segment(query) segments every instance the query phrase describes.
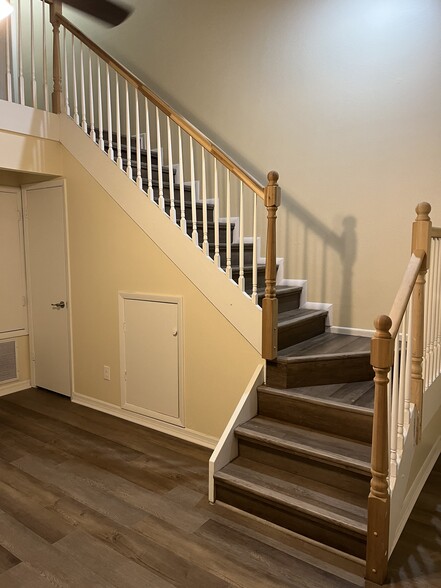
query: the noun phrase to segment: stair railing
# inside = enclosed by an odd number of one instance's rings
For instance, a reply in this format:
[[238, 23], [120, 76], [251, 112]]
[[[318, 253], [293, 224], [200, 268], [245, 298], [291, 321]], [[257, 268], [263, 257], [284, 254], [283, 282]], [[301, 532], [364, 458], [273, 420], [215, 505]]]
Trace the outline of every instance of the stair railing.
[[[421, 440], [424, 390], [441, 374], [441, 318], [440, 314], [441, 260], [440, 248], [441, 230], [432, 228], [429, 215], [431, 208], [428, 203], [421, 203], [416, 208], [417, 216], [413, 225], [411, 258], [389, 315], [380, 315], [375, 322], [375, 333], [372, 340], [371, 362], [375, 373], [375, 393], [371, 465], [372, 477], [368, 505], [368, 527], [366, 565], [366, 579], [381, 585], [386, 579], [389, 545], [390, 498], [399, 472], [399, 465], [407, 432], [411, 421], [410, 416], [413, 410], [416, 444]], [[428, 272], [431, 247], [432, 251], [432, 271]], [[429, 279], [425, 289], [427, 272]]]

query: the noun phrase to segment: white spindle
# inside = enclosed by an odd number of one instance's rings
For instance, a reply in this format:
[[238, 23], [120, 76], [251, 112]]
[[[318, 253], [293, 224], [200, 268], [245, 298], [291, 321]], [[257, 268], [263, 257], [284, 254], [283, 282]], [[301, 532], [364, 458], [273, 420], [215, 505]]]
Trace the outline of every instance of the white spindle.
[[[11, 18], [8, 18], [6, 24], [6, 71], [7, 93], [7, 100], [11, 102], [12, 100], [12, 82], [11, 59]], [[43, 3], [44, 7], [44, 1]]]
[[33, 0], [30, 0], [30, 23], [31, 45], [31, 73], [32, 95], [32, 105], [34, 108], [38, 108], [37, 101], [37, 83], [36, 79], [35, 58], [35, 34], [34, 11], [34, 7]]
[[217, 162], [216, 158], [213, 158], [214, 170], [214, 231], [215, 246], [214, 261], [217, 268], [221, 267], [220, 245], [219, 232], [219, 190], [218, 173]]
[[141, 170], [141, 156], [140, 133], [139, 103], [138, 91], [139, 90], [135, 89], [135, 117], [136, 139], [136, 163], [137, 167], [136, 178], [136, 183], [141, 190], [143, 187], [142, 177]]
[[230, 171], [226, 168], [226, 185], [227, 195], [226, 199], [227, 201], [226, 236], [226, 275], [228, 279], [232, 279], [231, 253], [231, 186]]
[[158, 174], [159, 190], [159, 194], [158, 203], [161, 210], [165, 211], [165, 204], [163, 192], [163, 173], [162, 166], [163, 168], [162, 155], [161, 132], [160, 125], [160, 121], [159, 110], [156, 106], [156, 120], [157, 142], [157, 158]]
[[246, 291], [245, 290], [244, 263], [244, 213], [243, 182], [240, 182], [240, 200], [239, 227], [239, 274], [238, 285], [242, 292]]
[[203, 243], [202, 248], [205, 255], [209, 256], [208, 228], [207, 213], [207, 204], [206, 181], [206, 168], [205, 151], [204, 147], [201, 148], [202, 174], [202, 203], [203, 211], [202, 209], [203, 217]]
[[49, 94], [48, 81], [47, 58], [47, 49], [46, 16], [46, 2], [41, 2], [42, 10], [42, 56], [43, 78], [44, 109], [49, 112]]
[[410, 414], [411, 392], [411, 386], [412, 378], [411, 380], [412, 356], [412, 297], [408, 305], [407, 313], [408, 317], [407, 340], [406, 359], [405, 382], [404, 414], [404, 426], [408, 428], [410, 421]]
[[70, 116], [69, 92], [68, 67], [67, 48], [67, 44], [66, 37], [67, 33], [66, 28], [63, 28], [63, 54], [64, 58], [63, 62], [64, 64], [63, 73], [64, 89], [65, 107], [65, 111], [68, 116]]
[[90, 113], [89, 111], [90, 119], [90, 136], [95, 143], [96, 141], [96, 136], [94, 124], [95, 124], [94, 117], [94, 105], [93, 86], [92, 63], [92, 57], [91, 50], [89, 50], [89, 107]]
[[114, 158], [113, 141], [112, 116], [111, 90], [110, 73], [108, 64], [106, 62], [106, 80], [107, 102], [107, 128], [108, 152], [108, 156], [113, 162]]
[[97, 88], [98, 110], [98, 119], [99, 141], [98, 143], [100, 148], [104, 151], [103, 121], [102, 100], [101, 72], [101, 60], [97, 55]]
[[168, 153], [168, 159], [169, 181], [170, 203], [170, 218], [174, 224], [176, 222], [176, 211], [175, 204], [174, 183], [173, 156], [172, 151], [172, 147], [171, 126], [170, 119], [167, 115], [167, 131]]
[[17, 0], [17, 13], [16, 17], [17, 27], [17, 41], [18, 49], [19, 71], [19, 100], [20, 104], [25, 105], [25, 84], [23, 70], [23, 60], [22, 37], [21, 4], [21, 0]]
[[84, 55], [84, 46], [82, 42], [80, 42], [80, 82], [81, 104], [81, 125], [84, 132], [87, 133], [88, 131], [87, 127], [86, 106], [85, 80]]
[[193, 144], [193, 140], [190, 136], [190, 171], [191, 179], [190, 177], [191, 185], [191, 195], [192, 217], [192, 239], [196, 246], [198, 244], [197, 219], [196, 194], [195, 173], [194, 151]]
[[252, 300], [254, 304], [258, 305], [257, 280], [257, 194], [253, 192], [253, 231], [252, 266]]
[[126, 145], [127, 155], [126, 172], [127, 176], [131, 179], [133, 178], [131, 163], [131, 141], [130, 118], [130, 113], [129, 92], [129, 88], [127, 80], [125, 80], [126, 109]]
[[179, 168], [179, 174], [180, 196], [180, 206], [181, 210], [180, 221], [180, 225], [181, 231], [185, 234], [187, 234], [187, 224], [185, 214], [185, 201], [184, 178], [183, 157], [182, 140], [182, 136], [181, 129], [182, 128], [178, 127], [178, 134]]
[[407, 320], [408, 314], [406, 310], [403, 318], [401, 332], [401, 343], [399, 357], [399, 376], [397, 372], [397, 375], [399, 379], [398, 390], [398, 407], [397, 430], [397, 457], [403, 449], [404, 442], [405, 404], [406, 365], [407, 361], [407, 348], [408, 342], [407, 331], [408, 327]]
[[432, 240], [433, 259], [433, 263], [435, 263], [437, 268], [437, 277], [435, 290], [436, 294], [436, 312], [435, 325], [436, 323], [435, 343], [434, 378], [437, 378], [441, 373], [441, 239], [437, 238]]
[[79, 124], [78, 99], [77, 84], [76, 60], [75, 49], [74, 36], [72, 33], [71, 38], [72, 64], [72, 75], [73, 97], [73, 101], [74, 121], [78, 126]]
[[147, 98], [145, 97], [145, 107], [146, 129], [146, 140], [147, 162], [147, 176], [148, 188], [147, 193], [149, 198], [153, 201], [154, 199], [154, 193], [152, 183], [153, 182], [152, 175], [151, 147], [150, 121], [149, 111], [149, 107]]
[[121, 115], [120, 102], [119, 79], [119, 75], [115, 70], [115, 90], [116, 102], [115, 106], [116, 110], [116, 128], [117, 150], [117, 164], [122, 171], [123, 167], [122, 153], [121, 140]]
[[396, 479], [397, 471], [397, 428], [398, 418], [399, 396], [399, 378], [398, 374], [399, 364], [399, 336], [395, 339], [394, 354], [394, 359], [393, 370], [391, 371], [390, 382], [391, 399], [390, 432], [390, 476]]

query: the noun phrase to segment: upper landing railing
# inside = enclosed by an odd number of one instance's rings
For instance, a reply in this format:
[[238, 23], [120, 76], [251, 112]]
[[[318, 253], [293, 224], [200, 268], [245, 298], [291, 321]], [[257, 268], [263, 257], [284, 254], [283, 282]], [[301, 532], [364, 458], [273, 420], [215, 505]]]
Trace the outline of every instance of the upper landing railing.
[[[396, 482], [400, 476], [400, 466], [413, 411], [413, 418], [415, 442], [419, 444], [424, 434], [422, 423], [424, 393], [441, 374], [441, 228], [433, 228], [429, 217], [431, 206], [423, 201], [416, 208], [417, 216], [413, 226], [411, 258], [389, 315], [380, 315], [375, 322], [376, 331], [372, 341], [371, 361], [375, 372], [375, 397], [372, 445], [372, 478], [368, 506], [368, 527], [366, 571], [367, 579], [381, 585], [386, 577], [389, 547], [390, 504]], [[409, 487], [412, 481], [407, 480]]]
[[[15, 10], [6, 27], [6, 100], [54, 112], [67, 114], [131, 180], [177, 224], [215, 265], [245, 293], [249, 295], [252, 303], [258, 304], [262, 265], [265, 261], [265, 295], [262, 303], [263, 315], [262, 356], [272, 360], [277, 353], [276, 248], [276, 214], [280, 201], [277, 172], [269, 172], [266, 188], [185, 118], [178, 113], [124, 66], [97, 45], [62, 15], [62, 2], [57, 0], [46, 3], [39, 0], [11, 0]], [[267, 224], [266, 260], [260, 258], [260, 240], [257, 232], [263, 233]]]

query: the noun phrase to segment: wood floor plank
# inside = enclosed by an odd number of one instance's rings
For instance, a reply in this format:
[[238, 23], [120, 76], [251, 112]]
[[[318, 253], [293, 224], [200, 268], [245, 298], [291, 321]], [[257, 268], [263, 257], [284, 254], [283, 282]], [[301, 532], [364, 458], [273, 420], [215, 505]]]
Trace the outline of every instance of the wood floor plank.
[[15, 566], [20, 563], [20, 560], [11, 553], [6, 549], [0, 546], [0, 574], [5, 571]]
[[32, 566], [23, 562], [18, 565], [7, 572], [0, 575], [0, 588], [53, 588], [54, 584], [47, 579], [43, 578]]
[[111, 516], [115, 521], [123, 525], [130, 525], [142, 519], [145, 513], [141, 510], [113, 496], [111, 490], [107, 491], [101, 488], [97, 488], [87, 476], [80, 476], [70, 473], [63, 468], [63, 463], [55, 467], [45, 460], [33, 457], [25, 457], [13, 463], [20, 469], [34, 477], [44, 482], [50, 482], [61, 490], [64, 494], [73, 498], [78, 501], [107, 516]]
[[76, 558], [108, 582], [109, 586], [114, 586], [118, 588], [139, 588], [143, 586], [151, 586], [157, 588], [170, 588], [174, 585], [163, 579], [146, 568], [126, 558], [100, 541], [81, 531], [75, 531], [58, 542], [56, 546], [68, 554], [74, 553]]
[[82, 588], [92, 584], [97, 588], [106, 588], [106, 585], [98, 575], [83, 566], [79, 566], [77, 562], [53, 545], [47, 543], [26, 527], [4, 512], [0, 511], [0, 544], [22, 561], [29, 564], [42, 576], [57, 586]]

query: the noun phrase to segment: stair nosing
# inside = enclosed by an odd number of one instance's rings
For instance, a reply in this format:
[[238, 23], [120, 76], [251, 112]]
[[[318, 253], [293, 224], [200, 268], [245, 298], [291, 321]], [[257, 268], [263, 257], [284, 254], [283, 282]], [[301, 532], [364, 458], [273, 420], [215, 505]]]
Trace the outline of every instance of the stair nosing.
[[[250, 440], [259, 445], [268, 446], [289, 453], [305, 456], [316, 461], [324, 463], [343, 467], [343, 468], [369, 477], [371, 476], [370, 463], [356, 459], [344, 457], [336, 453], [324, 450], [318, 450], [299, 442], [287, 441], [271, 435], [260, 433], [240, 426], [235, 429], [235, 435], [240, 438]], [[305, 428], [294, 425], [292, 427], [301, 428]], [[327, 435], [323, 434], [324, 438]]]
[[358, 523], [344, 516], [323, 508], [321, 509], [304, 501], [288, 496], [277, 490], [272, 490], [272, 493], [279, 496], [268, 498], [267, 489], [256, 484], [248, 482], [247, 484], [242, 483], [241, 479], [227, 472], [220, 470], [215, 475], [215, 480], [222, 484], [230, 485], [260, 498], [268, 504], [276, 505], [286, 511], [296, 510], [296, 511], [320, 521], [325, 521], [335, 527], [341, 528], [344, 527], [346, 531], [350, 532], [354, 535], [365, 537], [367, 536], [367, 525], [362, 523]]
[[359, 351], [355, 352], [348, 352], [324, 354], [305, 355], [289, 356], [278, 356], [275, 360], [271, 360], [275, 363], [281, 363], [285, 364], [294, 363], [300, 363], [316, 361], [321, 360], [337, 360], [349, 358], [363, 358], [370, 357], [370, 351]]
[[304, 402], [318, 406], [329, 407], [342, 411], [358, 413], [362, 415], [373, 416], [373, 409], [351, 404], [347, 404], [330, 399], [310, 397], [294, 391], [296, 389], [282, 389], [270, 387], [270, 386], [263, 385], [258, 387], [258, 391], [275, 396], [287, 398], [294, 398]]

